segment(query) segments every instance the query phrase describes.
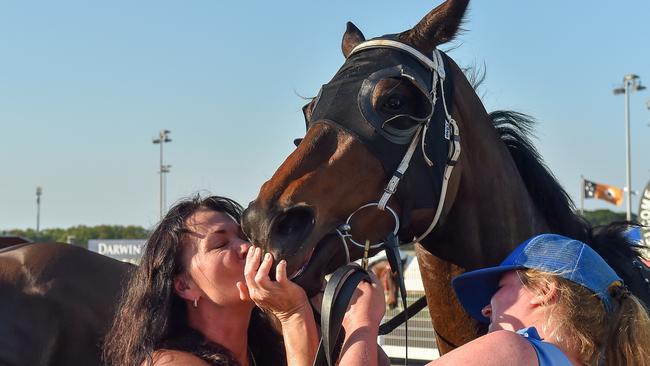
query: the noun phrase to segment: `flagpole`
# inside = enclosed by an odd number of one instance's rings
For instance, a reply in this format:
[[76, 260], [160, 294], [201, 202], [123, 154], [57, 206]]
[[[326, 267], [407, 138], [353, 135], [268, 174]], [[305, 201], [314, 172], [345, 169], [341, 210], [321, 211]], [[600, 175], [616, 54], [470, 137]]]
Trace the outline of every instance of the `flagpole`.
[[580, 177], [580, 213], [583, 217], [584, 215], [584, 194], [585, 182], [584, 177], [582, 174]]

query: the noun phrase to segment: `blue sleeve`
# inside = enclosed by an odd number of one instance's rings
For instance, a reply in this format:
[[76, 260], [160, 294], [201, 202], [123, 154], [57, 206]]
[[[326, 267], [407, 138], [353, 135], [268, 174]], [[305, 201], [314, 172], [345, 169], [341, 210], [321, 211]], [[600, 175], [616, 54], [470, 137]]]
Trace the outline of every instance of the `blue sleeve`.
[[572, 366], [572, 365], [567, 356], [556, 346], [550, 343], [543, 341], [534, 327], [530, 327], [516, 331], [533, 346], [537, 355], [539, 366]]

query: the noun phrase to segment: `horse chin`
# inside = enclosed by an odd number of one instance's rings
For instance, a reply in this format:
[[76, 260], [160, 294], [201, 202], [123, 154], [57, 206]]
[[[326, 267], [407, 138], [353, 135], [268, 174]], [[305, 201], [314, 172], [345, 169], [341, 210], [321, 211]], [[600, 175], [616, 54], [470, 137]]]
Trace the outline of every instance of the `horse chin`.
[[312, 257], [315, 249], [315, 247], [314, 247], [309, 254], [303, 262], [302, 266], [299, 268], [292, 274], [289, 277], [290, 280], [293, 280], [301, 275], [307, 268], [311, 262]]
[[309, 255], [305, 257], [303, 264], [299, 268], [291, 277], [293, 281], [303, 288], [309, 297], [316, 295], [321, 289], [325, 275], [332, 272], [346, 260], [339, 259], [340, 239], [337, 235], [327, 235], [320, 240], [314, 247]]

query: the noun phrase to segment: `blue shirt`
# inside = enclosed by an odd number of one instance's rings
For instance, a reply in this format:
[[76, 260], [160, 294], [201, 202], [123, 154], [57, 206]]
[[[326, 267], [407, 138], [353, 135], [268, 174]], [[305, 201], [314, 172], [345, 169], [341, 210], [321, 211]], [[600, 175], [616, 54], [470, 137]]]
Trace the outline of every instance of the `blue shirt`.
[[527, 340], [533, 347], [537, 355], [539, 366], [572, 366], [572, 364], [564, 353], [556, 346], [548, 342], [544, 342], [538, 333], [535, 327], [527, 327], [516, 332]]

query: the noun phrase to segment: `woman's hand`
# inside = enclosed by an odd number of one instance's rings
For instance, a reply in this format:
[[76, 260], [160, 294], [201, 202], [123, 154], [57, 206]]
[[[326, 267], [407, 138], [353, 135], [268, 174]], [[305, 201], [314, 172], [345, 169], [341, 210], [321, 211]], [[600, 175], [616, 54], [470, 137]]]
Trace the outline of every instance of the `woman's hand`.
[[[349, 307], [343, 319], [343, 326], [345, 330], [345, 338], [342, 349], [340, 365], [353, 366], [365, 366], [378, 364], [378, 352], [376, 342], [379, 326], [385, 312], [385, 300], [383, 290], [375, 274], [370, 271], [371, 283], [365, 282], [361, 282], [358, 286], [353, 296]], [[384, 356], [381, 361], [386, 361]]]
[[359, 284], [352, 298], [343, 320], [343, 325], [347, 333], [359, 327], [363, 326], [378, 327], [385, 314], [386, 305], [384, 292], [379, 280], [373, 272], [369, 270], [369, 274], [372, 282], [370, 283], [363, 281]]
[[287, 264], [284, 260], [280, 261], [276, 267], [276, 281], [272, 281], [269, 276], [269, 273], [273, 263], [273, 256], [267, 252], [262, 260], [262, 248], [252, 247], [248, 250], [244, 272], [246, 283], [238, 282], [237, 286], [240, 292], [240, 297], [242, 300], [251, 299], [258, 306], [272, 312], [281, 322], [285, 322], [296, 316], [303, 316], [307, 312], [311, 313], [311, 310], [308, 299], [303, 289], [288, 279], [286, 270]]
[[240, 292], [240, 298], [244, 300], [251, 299], [260, 307], [271, 311], [281, 322], [288, 366], [303, 366], [312, 364], [318, 348], [319, 337], [315, 322], [307, 296], [303, 289], [288, 279], [286, 270], [287, 264], [283, 259], [276, 265], [276, 282], [270, 279], [269, 274], [273, 261], [272, 255], [267, 253], [262, 261], [262, 250], [258, 248], [250, 248], [247, 255], [244, 273], [246, 284], [238, 281], [237, 286]]

